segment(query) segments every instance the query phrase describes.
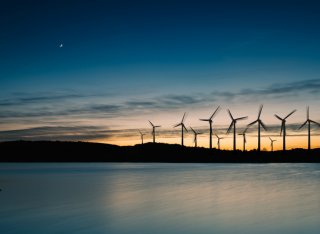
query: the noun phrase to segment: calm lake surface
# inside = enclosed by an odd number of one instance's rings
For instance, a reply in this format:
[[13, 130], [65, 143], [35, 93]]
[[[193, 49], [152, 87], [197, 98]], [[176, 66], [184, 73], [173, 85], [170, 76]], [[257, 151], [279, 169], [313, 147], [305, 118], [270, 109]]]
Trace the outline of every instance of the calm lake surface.
[[94, 163], [39, 164], [0, 164], [0, 233], [101, 233], [116, 234], [137, 233], [141, 234], [148, 233], [234, 233], [320, 233], [320, 164], [189, 164], [172, 164]]

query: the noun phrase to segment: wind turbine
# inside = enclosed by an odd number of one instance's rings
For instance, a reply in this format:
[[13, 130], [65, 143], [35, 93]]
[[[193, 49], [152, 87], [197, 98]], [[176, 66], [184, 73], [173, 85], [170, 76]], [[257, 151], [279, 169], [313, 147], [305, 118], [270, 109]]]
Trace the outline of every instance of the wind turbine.
[[212, 149], [212, 120], [214, 116], [217, 112], [219, 110], [220, 106], [219, 105], [210, 117], [209, 119], [200, 119], [201, 121], [205, 121], [209, 122], [210, 130], [209, 145], [210, 149]]
[[233, 150], [236, 151], [236, 125], [237, 121], [246, 119], [249, 117], [245, 116], [245, 117], [234, 118], [231, 113], [229, 109], [228, 110], [229, 115], [232, 120], [230, 125], [227, 131], [227, 134], [229, 134], [233, 126]]
[[273, 140], [273, 139], [269, 137], [271, 144], [271, 150], [273, 153], [273, 143], [277, 140]]
[[282, 123], [281, 122], [281, 126], [280, 137], [283, 133], [283, 151], [287, 150], [286, 149], [286, 119], [290, 116], [295, 112], [297, 111], [295, 110], [294, 110], [288, 114], [285, 118], [282, 118], [275, 114], [275, 117], [281, 121]]
[[191, 126], [190, 128], [194, 134], [194, 139], [195, 147], [197, 147], [197, 136], [202, 133], [196, 132]]
[[186, 113], [184, 113], [183, 117], [180, 123], [176, 124], [174, 127], [182, 126], [181, 127], [181, 145], [184, 146], [184, 128], [188, 133], [188, 131], [184, 124], [184, 121]]
[[219, 137], [216, 133], [215, 136], [216, 136], [218, 141], [217, 142], [218, 146], [218, 150], [220, 150], [220, 140], [225, 139], [223, 137]]
[[245, 151], [246, 139], [246, 131], [249, 129], [247, 128], [241, 133], [237, 135], [242, 135], [243, 137], [243, 153]]
[[156, 131], [155, 133], [156, 128], [161, 127], [160, 125], [156, 126], [150, 121], [149, 120], [150, 125], [151, 123], [152, 129], [153, 143], [155, 143], [155, 141]]
[[141, 138], [141, 142], [143, 142], [140, 144], [144, 144], [144, 142], [143, 139], [144, 141], [143, 136], [146, 134], [144, 134], [139, 130], [138, 130], [140, 134]]
[[263, 106], [262, 104], [260, 107], [260, 109], [258, 115], [257, 120], [256, 120], [246, 126], [249, 127], [255, 124], [256, 123], [258, 123], [258, 149], [257, 149], [260, 153], [260, 131], [261, 125], [266, 132], [267, 130], [265, 125], [260, 118]]
[[310, 119], [309, 118], [309, 105], [307, 108], [307, 120], [297, 129], [300, 129], [306, 125], [308, 122], [308, 150], [312, 149], [311, 148], [311, 128], [310, 124], [313, 123], [317, 124], [319, 127], [320, 125], [319, 123], [314, 121]]

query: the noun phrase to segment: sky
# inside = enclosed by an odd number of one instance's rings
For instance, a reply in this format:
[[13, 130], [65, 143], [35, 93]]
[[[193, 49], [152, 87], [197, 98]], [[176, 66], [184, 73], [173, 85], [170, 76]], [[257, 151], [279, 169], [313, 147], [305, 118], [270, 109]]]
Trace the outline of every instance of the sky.
[[[247, 120], [239, 122], [237, 126], [240, 134], [249, 122], [255, 121], [260, 104], [264, 104], [262, 119], [269, 128], [267, 132], [263, 132], [262, 147], [270, 151], [269, 136], [277, 140], [274, 144], [275, 149], [281, 149], [280, 121], [275, 118], [274, 113], [284, 117], [294, 109], [298, 110], [287, 120], [287, 148], [307, 147], [306, 128], [296, 131], [306, 118], [306, 106], [310, 105], [310, 118], [320, 122], [320, 109], [318, 102], [320, 95], [320, 19], [319, 10], [320, 4], [316, 1], [269, 1], [187, 1], [124, 1], [118, 0], [58, 1], [33, 1], [3, 0], [0, 9], [0, 26], [1, 30], [0, 45], [0, 141], [17, 140], [64, 140], [101, 142], [120, 145], [132, 145], [140, 143], [139, 129], [146, 134], [145, 141], [151, 141], [151, 130], [148, 120], [162, 126], [157, 133], [157, 142], [180, 143], [180, 132], [172, 126], [181, 121], [183, 114], [187, 112], [185, 123], [203, 133], [199, 138], [199, 146], [208, 147], [208, 125], [198, 118], [208, 118], [219, 104], [221, 109], [214, 119], [214, 132], [226, 138], [220, 142], [223, 149], [232, 148], [232, 135], [225, 135], [231, 120], [226, 109], [230, 110], [235, 117], [248, 116]], [[248, 149], [256, 148], [256, 125], [248, 130]], [[312, 128], [312, 147], [320, 147], [319, 127], [315, 124]], [[186, 136], [186, 145], [193, 145], [193, 135], [189, 132]], [[242, 149], [242, 140], [240, 135], [237, 139], [237, 147]]]

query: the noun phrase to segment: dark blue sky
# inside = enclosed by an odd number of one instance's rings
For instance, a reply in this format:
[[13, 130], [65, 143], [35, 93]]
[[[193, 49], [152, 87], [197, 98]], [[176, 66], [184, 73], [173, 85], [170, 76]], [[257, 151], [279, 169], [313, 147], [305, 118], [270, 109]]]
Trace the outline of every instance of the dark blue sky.
[[[160, 115], [176, 109], [185, 109], [197, 104], [199, 110], [220, 103], [233, 106], [236, 110], [240, 103], [249, 102], [253, 109], [259, 99], [275, 104], [275, 98], [281, 97], [279, 110], [288, 105], [295, 104], [299, 107], [308, 103], [316, 106], [315, 99], [320, 96], [317, 90], [320, 84], [319, 74], [320, 70], [320, 4], [315, 1], [153, 1], [22, 1], [10, 0], [1, 2], [0, 13], [0, 82], [2, 89], [0, 96], [0, 119], [0, 127], [5, 130], [28, 127], [23, 120], [28, 119], [32, 124], [44, 122], [37, 127], [52, 125], [53, 119], [58, 119], [68, 125], [67, 119], [93, 119], [89, 124], [94, 125], [97, 115], [108, 116], [111, 122], [117, 117], [123, 117], [128, 126], [137, 124], [138, 117], [147, 117], [151, 110], [156, 109], [160, 111]], [[135, 119], [130, 119], [125, 113], [139, 109]], [[111, 123], [109, 128], [119, 128]], [[279, 86], [284, 89], [274, 91]], [[154, 100], [162, 103], [153, 104]], [[105, 105], [95, 109], [97, 105]]]

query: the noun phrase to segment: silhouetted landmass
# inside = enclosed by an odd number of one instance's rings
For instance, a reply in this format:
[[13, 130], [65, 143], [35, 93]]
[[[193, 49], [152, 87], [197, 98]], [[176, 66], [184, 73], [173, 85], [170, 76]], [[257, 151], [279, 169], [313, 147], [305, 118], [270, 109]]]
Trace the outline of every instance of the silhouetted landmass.
[[280, 151], [270, 152], [264, 151], [260, 152], [254, 151], [249, 151], [245, 152], [239, 151], [234, 152], [222, 150], [204, 148], [184, 147], [180, 145], [157, 143], [149, 143], [132, 146], [119, 146], [107, 144], [79, 142], [40, 141], [15, 141], [11, 142], [4, 142], [0, 143], [0, 161], [3, 162], [173, 162], [177, 163], [181, 162], [218, 163], [283, 163], [287, 162], [302, 163], [320, 163], [320, 149], [314, 149], [310, 151], [303, 149], [295, 149], [284, 152]]

